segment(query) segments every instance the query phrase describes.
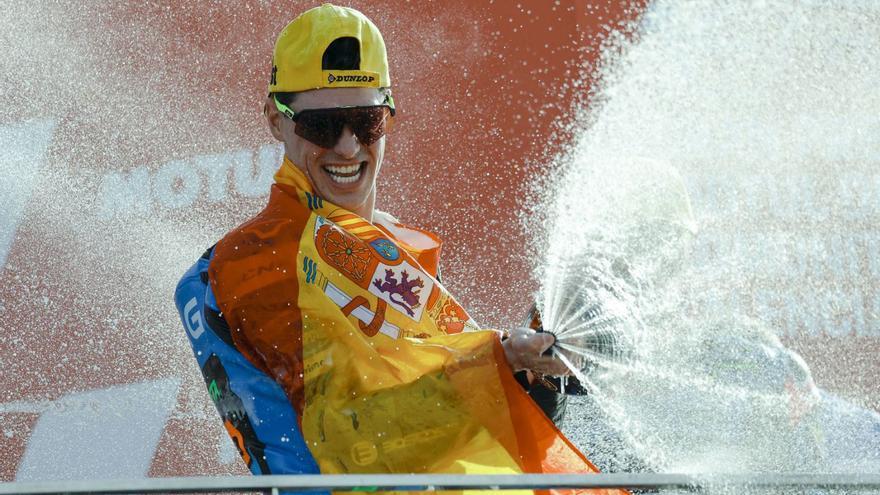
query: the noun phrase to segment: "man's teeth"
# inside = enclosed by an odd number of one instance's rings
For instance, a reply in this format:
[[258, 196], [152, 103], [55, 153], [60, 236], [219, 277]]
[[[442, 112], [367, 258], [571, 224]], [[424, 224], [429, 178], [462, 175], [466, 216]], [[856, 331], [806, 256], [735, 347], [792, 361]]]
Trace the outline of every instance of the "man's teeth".
[[344, 177], [331, 174], [330, 175], [333, 181], [344, 184], [356, 182], [360, 177], [361, 173], [357, 173], [356, 175], [348, 177]]
[[347, 175], [352, 174], [358, 171], [361, 165], [359, 164], [352, 164], [354, 165], [340, 166], [333, 166], [329, 165], [325, 168], [332, 173], [337, 174]]
[[358, 180], [361, 174], [361, 164], [353, 164], [355, 165], [337, 166], [333, 166], [329, 165], [325, 167], [331, 177], [335, 182], [344, 184], [348, 183], [352, 183]]

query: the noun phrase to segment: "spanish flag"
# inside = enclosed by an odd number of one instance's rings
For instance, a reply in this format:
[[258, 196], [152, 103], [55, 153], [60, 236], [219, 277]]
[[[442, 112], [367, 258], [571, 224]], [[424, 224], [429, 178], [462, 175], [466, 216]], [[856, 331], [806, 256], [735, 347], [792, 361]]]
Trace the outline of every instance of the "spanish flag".
[[[439, 240], [428, 233], [405, 227], [391, 220], [371, 222], [318, 197], [303, 174], [287, 158], [276, 176], [267, 207], [256, 217], [228, 234], [216, 247], [209, 272], [212, 287], [239, 351], [281, 385], [298, 415], [305, 440], [322, 473], [438, 473], [453, 474], [594, 473], [598, 470], [560, 433], [515, 381], [504, 355], [498, 332], [481, 330], [436, 278]], [[598, 490], [594, 493], [626, 493], [618, 490]]]

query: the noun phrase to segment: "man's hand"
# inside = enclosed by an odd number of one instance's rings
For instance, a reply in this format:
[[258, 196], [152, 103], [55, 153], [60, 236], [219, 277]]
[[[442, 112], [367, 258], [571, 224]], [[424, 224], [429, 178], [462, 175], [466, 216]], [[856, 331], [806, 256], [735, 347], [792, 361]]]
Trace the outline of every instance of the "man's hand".
[[547, 333], [540, 333], [528, 328], [521, 327], [513, 330], [509, 338], [502, 342], [507, 360], [514, 372], [522, 370], [530, 370], [536, 373], [557, 376], [569, 375], [570, 371], [562, 362], [554, 357], [541, 355], [542, 353], [551, 347], [555, 341], [554, 335]]

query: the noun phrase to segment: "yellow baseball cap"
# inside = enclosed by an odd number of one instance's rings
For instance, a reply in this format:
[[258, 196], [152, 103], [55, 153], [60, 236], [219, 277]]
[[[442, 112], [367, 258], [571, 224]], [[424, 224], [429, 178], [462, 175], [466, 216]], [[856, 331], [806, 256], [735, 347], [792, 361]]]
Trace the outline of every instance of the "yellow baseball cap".
[[[325, 4], [303, 13], [288, 24], [277, 38], [273, 54], [273, 64], [269, 92], [296, 92], [324, 88], [355, 87], [390, 87], [390, 80], [385, 43], [376, 25], [360, 12], [354, 9]], [[324, 52], [333, 41], [345, 37], [355, 38], [360, 46], [360, 67], [356, 70], [323, 70], [322, 63]]]

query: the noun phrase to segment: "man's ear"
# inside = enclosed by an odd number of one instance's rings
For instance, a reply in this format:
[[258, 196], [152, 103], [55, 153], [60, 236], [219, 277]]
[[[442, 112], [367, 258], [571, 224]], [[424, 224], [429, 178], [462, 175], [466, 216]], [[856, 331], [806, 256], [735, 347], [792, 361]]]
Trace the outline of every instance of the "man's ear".
[[279, 113], [271, 95], [269, 95], [264, 102], [263, 112], [266, 118], [271, 133], [276, 140], [284, 142], [283, 135], [281, 131], [281, 123], [284, 116]]

